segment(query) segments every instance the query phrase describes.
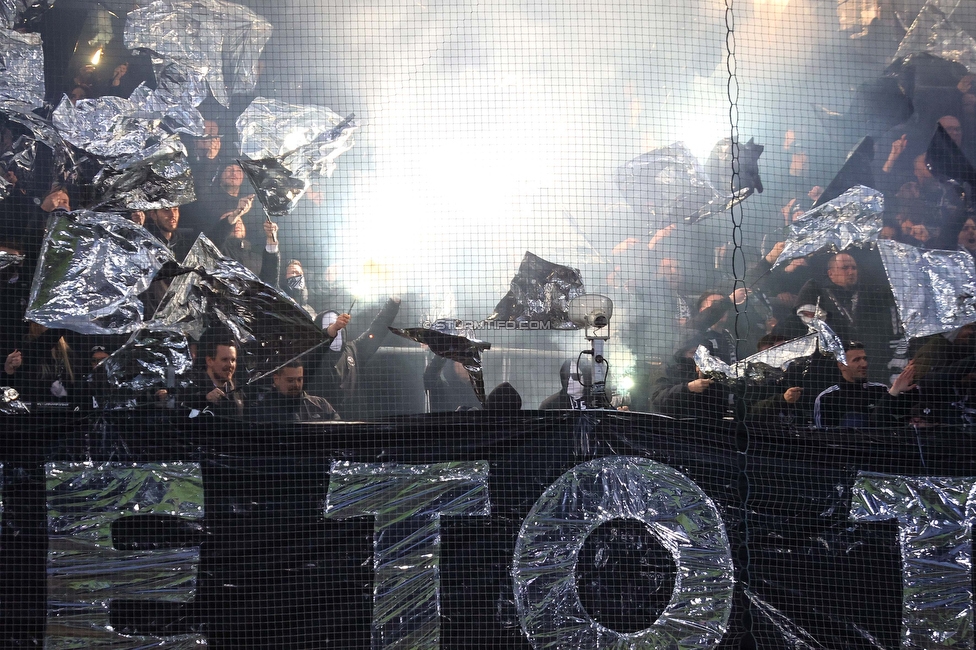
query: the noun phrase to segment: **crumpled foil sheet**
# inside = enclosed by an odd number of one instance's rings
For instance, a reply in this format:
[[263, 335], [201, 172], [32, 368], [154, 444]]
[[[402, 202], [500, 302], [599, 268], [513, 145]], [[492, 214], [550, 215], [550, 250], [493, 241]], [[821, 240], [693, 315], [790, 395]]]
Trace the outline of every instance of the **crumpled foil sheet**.
[[118, 388], [140, 392], [152, 389], [183, 387], [189, 383], [188, 374], [192, 368], [193, 360], [187, 337], [180, 332], [152, 331], [144, 329], [133, 333], [130, 339], [101, 363], [105, 370], [109, 383]]
[[74, 147], [67, 142], [50, 121], [34, 113], [32, 105], [14, 101], [0, 102], [0, 111], [7, 119], [7, 126], [11, 127], [15, 137], [13, 155], [9, 162], [3, 157], [5, 171], [9, 169], [11, 164], [16, 163], [18, 176], [21, 182], [27, 184], [33, 175], [36, 158], [37, 142], [43, 144], [51, 150], [54, 161], [54, 177], [63, 181], [77, 181], [79, 174], [80, 157]]
[[372, 629], [372, 648], [440, 649], [440, 517], [445, 516], [486, 516], [490, 514], [488, 477], [489, 467], [486, 461], [445, 463], [428, 465], [375, 464], [335, 461], [332, 465], [325, 511], [325, 517], [340, 519], [368, 516], [374, 517], [373, 556], [374, 575]]
[[626, 201], [636, 212], [647, 215], [660, 223], [669, 223], [683, 221], [696, 221], [713, 206], [726, 203], [726, 197], [714, 188], [696, 157], [684, 143], [679, 142], [643, 154], [621, 166], [617, 172], [617, 184]]
[[50, 216], [25, 318], [51, 328], [64, 328], [85, 334], [114, 334], [130, 332], [143, 326], [143, 305], [137, 296], [147, 289], [154, 276], [166, 262], [173, 260], [171, 252], [145, 229], [121, 216], [80, 210], [73, 212], [56, 211]]
[[[199, 464], [180, 462], [154, 463], [92, 463], [59, 462], [46, 464], [49, 539], [48, 566], [48, 619], [45, 648], [139, 647], [198, 648], [205, 643], [204, 635], [184, 633], [159, 638], [129, 627], [124, 620], [110, 621], [110, 612], [117, 612], [121, 603], [134, 603], [144, 616], [155, 603], [187, 604], [196, 596], [200, 546], [175, 543], [172, 537], [202, 541], [204, 505], [203, 482]], [[153, 530], [172, 528], [170, 541], [153, 536]], [[158, 619], [155, 623], [162, 629], [168, 621]], [[169, 526], [151, 525], [160, 521]]]
[[877, 241], [883, 224], [884, 202], [882, 192], [860, 185], [848, 190], [836, 198], [808, 211], [796, 219], [790, 227], [783, 251], [774, 263], [773, 268], [781, 266], [791, 260], [805, 257], [823, 251], [840, 252], [851, 246]]
[[142, 113], [129, 99], [107, 96], [94, 99], [81, 100], [75, 106], [65, 97], [52, 114], [53, 123], [66, 140], [75, 146], [99, 158], [103, 166], [95, 175], [93, 181], [96, 205], [103, 210], [147, 210], [181, 205], [195, 200], [192, 173], [186, 159], [186, 150], [178, 135], [162, 130], [160, 119]]
[[[612, 456], [583, 463], [562, 475], [538, 499], [524, 521], [516, 542], [512, 571], [517, 608], [523, 630], [535, 649], [621, 647], [702, 648], [718, 644], [728, 629], [734, 583], [734, 566], [724, 524], [715, 504], [693, 481], [669, 466], [641, 457]], [[590, 616], [581, 603], [576, 582], [576, 566], [583, 543], [598, 526], [615, 519], [629, 519], [643, 522], [650, 533], [672, 554], [679, 571], [670, 602], [652, 627], [626, 634], [606, 628]]]
[[18, 391], [11, 387], [4, 386], [0, 386], [0, 413], [8, 415], [28, 414], [30, 411], [27, 405], [20, 400]]
[[2, 26], [11, 30], [29, 25], [35, 21], [44, 13], [54, 5], [55, 0], [0, 0], [0, 19], [2, 19]]
[[972, 526], [974, 519], [974, 478], [903, 476], [858, 472], [851, 499], [850, 518], [862, 522], [897, 520], [902, 561], [902, 647], [919, 648], [971, 647], [973, 643], [972, 566]]
[[44, 59], [40, 35], [35, 33], [22, 33], [0, 28], [0, 104], [9, 101], [21, 102], [35, 109], [43, 105], [45, 96]]
[[20, 264], [25, 260], [24, 256], [11, 253], [4, 251], [0, 251], [0, 270], [1, 270], [10, 266]]
[[955, 24], [943, 9], [930, 0], [922, 8], [897, 49], [892, 61], [903, 59], [914, 53], [925, 52], [949, 61], [964, 65], [970, 73], [976, 74], [976, 40], [964, 29]]
[[205, 81], [196, 71], [174, 62], [161, 61], [156, 69], [157, 87], [153, 90], [141, 83], [130, 95], [129, 100], [142, 117], [160, 119], [168, 131], [184, 133], [195, 136], [204, 135], [204, 119], [197, 107], [207, 98], [207, 89]]
[[699, 345], [694, 356], [695, 363], [707, 377], [724, 381], [745, 380], [758, 383], [780, 378], [785, 370], [794, 362], [800, 359], [810, 357], [818, 351], [831, 355], [838, 361], [846, 364], [846, 357], [841, 340], [822, 320], [812, 319], [810, 334], [787, 341], [754, 354], [731, 365], [712, 355], [706, 346]]
[[878, 247], [892, 291], [900, 320], [907, 338], [912, 338], [950, 331], [976, 321], [976, 270], [971, 255], [964, 251], [923, 251], [910, 245], [894, 241], [878, 241]]
[[239, 344], [239, 361], [247, 370], [249, 383], [259, 380], [291, 361], [327, 342], [327, 336], [295, 302], [276, 289], [264, 283], [243, 265], [222, 255], [215, 245], [201, 234], [181, 264], [187, 272], [173, 280], [150, 322], [146, 324], [147, 329], [177, 332], [198, 340], [210, 326], [220, 326], [229, 330]]
[[401, 329], [389, 327], [390, 331], [399, 336], [428, 346], [431, 352], [436, 355], [462, 364], [469, 374], [469, 380], [480, 403], [484, 406], [486, 398], [481, 357], [481, 352], [491, 348], [491, 343], [426, 328], [413, 328]]
[[545, 323], [552, 329], [579, 329], [569, 318], [568, 305], [571, 300], [586, 293], [579, 269], [552, 263], [526, 251], [516, 274], [512, 279], [510, 291], [499, 302], [487, 320], [508, 321], [526, 323], [531, 321]]
[[201, 78], [205, 78], [215, 99], [226, 108], [230, 106], [230, 95], [252, 92], [257, 82], [257, 64], [274, 27], [247, 7], [221, 0], [158, 0], [128, 13], [124, 35], [125, 48], [149, 50], [155, 58], [178, 63], [197, 72]]

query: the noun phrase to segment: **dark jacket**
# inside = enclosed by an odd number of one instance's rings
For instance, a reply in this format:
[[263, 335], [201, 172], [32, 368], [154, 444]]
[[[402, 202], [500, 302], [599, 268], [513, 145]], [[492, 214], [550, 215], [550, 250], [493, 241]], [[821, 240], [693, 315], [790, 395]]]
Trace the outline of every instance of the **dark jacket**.
[[300, 397], [291, 397], [282, 395], [277, 389], [262, 395], [254, 406], [252, 416], [256, 420], [262, 422], [287, 422], [296, 421], [303, 422], [341, 419], [339, 415], [327, 400], [321, 397], [313, 396], [303, 392]]

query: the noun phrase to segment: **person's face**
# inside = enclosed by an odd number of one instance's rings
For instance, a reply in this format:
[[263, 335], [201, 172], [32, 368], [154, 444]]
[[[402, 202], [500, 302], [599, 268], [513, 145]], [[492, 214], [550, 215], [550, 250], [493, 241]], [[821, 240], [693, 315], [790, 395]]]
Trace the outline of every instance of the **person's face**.
[[204, 135], [195, 141], [194, 146], [196, 154], [212, 160], [218, 155], [221, 148], [221, 141], [219, 137], [217, 122], [212, 120], [205, 120], [204, 125]]
[[858, 274], [856, 262], [850, 255], [840, 254], [833, 258], [828, 265], [827, 275], [829, 280], [833, 283], [843, 288], [848, 289], [852, 288], [857, 285], [858, 279]]
[[101, 362], [105, 359], [109, 357], [108, 353], [104, 351], [98, 351], [93, 353], [91, 357], [91, 366], [93, 369]]
[[231, 382], [236, 369], [237, 355], [236, 347], [224, 345], [218, 345], [216, 349], [214, 357], [207, 356], [205, 360], [208, 375], [216, 383]]
[[179, 207], [173, 207], [154, 210], [150, 212], [150, 216], [153, 221], [160, 230], [166, 233], [173, 233], [177, 230], [180, 214]]
[[889, 225], [884, 225], [879, 234], [879, 239], [888, 240], [892, 240], [896, 237], [896, 232], [894, 227]]
[[676, 282], [680, 280], [680, 267], [674, 259], [666, 258], [661, 260], [659, 267], [660, 274], [672, 282]]
[[971, 251], [976, 251], [976, 222], [972, 219], [967, 219], [963, 227], [958, 236], [958, 244], [967, 250]]
[[77, 86], [71, 90], [69, 97], [71, 103], [76, 105], [78, 101], [82, 100], [87, 98], [87, 94], [84, 88]]
[[301, 396], [303, 389], [303, 368], [285, 367], [280, 372], [273, 375], [273, 384], [283, 396], [290, 397], [297, 397]]
[[236, 164], [234, 165], [227, 165], [221, 173], [220, 180], [222, 186], [227, 189], [234, 190], [238, 190], [243, 182], [243, 170]]
[[232, 236], [239, 239], [243, 239], [246, 238], [246, 228], [242, 220], [238, 220], [234, 225], [232, 233]]
[[939, 123], [957, 146], [962, 146], [962, 129], [960, 121], [953, 116], [944, 116], [939, 119]]
[[847, 366], [838, 362], [838, 367], [845, 380], [851, 382], [867, 379], [868, 362], [866, 354], [864, 350], [850, 350], [845, 353], [847, 361]]
[[286, 267], [285, 278], [289, 278], [301, 276], [303, 275], [303, 270], [301, 266], [297, 264], [290, 264]]
[[56, 209], [70, 210], [70, 201], [67, 193], [63, 190], [57, 190], [44, 197], [41, 204], [41, 209], [46, 212], [51, 212]]

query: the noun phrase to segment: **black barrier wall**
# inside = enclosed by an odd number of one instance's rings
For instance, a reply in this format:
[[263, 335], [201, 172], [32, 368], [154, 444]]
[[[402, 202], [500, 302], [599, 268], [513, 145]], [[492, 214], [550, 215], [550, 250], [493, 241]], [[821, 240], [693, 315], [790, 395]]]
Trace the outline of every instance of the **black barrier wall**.
[[875, 648], [972, 641], [971, 506], [975, 472], [970, 429], [810, 432], [755, 430], [746, 456], [736, 450], [735, 431], [643, 415], [592, 411], [495, 417], [477, 412], [405, 418], [378, 423], [240, 429], [219, 421], [141, 419], [136, 414], [60, 420], [57, 430], [24, 416], [3, 443], [2, 630], [4, 647], [152, 647], [165, 641], [174, 646], [244, 647], [589, 648], [627, 642], [644, 647], [670, 646]]

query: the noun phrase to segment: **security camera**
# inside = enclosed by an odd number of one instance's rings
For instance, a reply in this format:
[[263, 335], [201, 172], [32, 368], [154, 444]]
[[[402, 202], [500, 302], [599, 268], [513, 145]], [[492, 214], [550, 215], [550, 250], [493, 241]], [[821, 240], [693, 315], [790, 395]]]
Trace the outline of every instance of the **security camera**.
[[[568, 314], [571, 321], [578, 326], [587, 330], [587, 338], [597, 337], [605, 340], [609, 338], [609, 332], [608, 328], [613, 310], [613, 304], [611, 298], [598, 294], [585, 294], [570, 301], [568, 305]], [[599, 332], [594, 330], [604, 330]]]

